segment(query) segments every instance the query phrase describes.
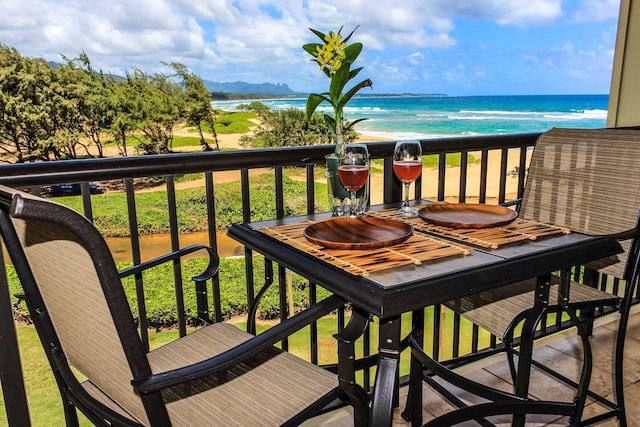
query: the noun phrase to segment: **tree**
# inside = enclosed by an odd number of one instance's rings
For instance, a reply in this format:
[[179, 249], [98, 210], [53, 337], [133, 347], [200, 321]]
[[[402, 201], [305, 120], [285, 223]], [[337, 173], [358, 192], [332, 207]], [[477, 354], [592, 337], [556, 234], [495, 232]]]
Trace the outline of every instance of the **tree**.
[[200, 135], [200, 143], [205, 151], [212, 150], [205, 139], [202, 124], [203, 122], [208, 124], [214, 138], [216, 146], [216, 150], [220, 151], [217, 135], [215, 128], [215, 120], [211, 103], [211, 94], [206, 87], [202, 79], [189, 71], [185, 65], [173, 62], [174, 63], [162, 63], [173, 69], [181, 80], [182, 84], [186, 91], [187, 103], [187, 109], [186, 114], [187, 124], [197, 127]]
[[113, 121], [109, 130], [113, 136], [121, 156], [128, 156], [127, 137], [137, 129], [136, 125], [138, 108], [138, 101], [134, 83], [128, 78], [126, 82], [120, 83], [114, 85], [111, 97], [109, 102], [113, 109]]
[[[324, 121], [323, 116], [319, 113], [313, 114], [308, 120], [305, 112], [292, 108], [285, 110], [264, 110], [261, 115], [262, 121], [252, 135], [243, 135], [240, 140], [242, 145], [258, 148], [265, 148], [330, 144], [332, 140], [332, 133]], [[355, 139], [356, 134], [353, 130], [344, 135], [347, 141]]]
[[210, 94], [202, 80], [181, 64], [168, 64], [182, 81], [182, 86], [163, 74], [149, 75], [137, 69], [128, 74], [125, 81], [92, 69], [90, 58], [83, 52], [76, 58], [72, 59], [62, 56], [63, 62], [52, 65], [40, 58], [22, 57], [17, 49], [0, 44], [0, 160], [7, 162], [19, 162], [61, 160], [94, 155], [89, 146], [94, 143], [100, 157], [104, 155], [102, 138], [111, 133], [122, 156], [129, 155], [128, 142], [132, 137], [139, 140], [138, 149], [145, 153], [167, 153], [172, 151], [173, 129], [177, 123], [184, 120], [198, 128], [203, 149], [211, 149], [203, 136], [208, 125], [219, 148], [215, 127], [214, 112], [211, 107]]
[[105, 76], [102, 71], [97, 71], [92, 68], [90, 59], [83, 51], [78, 58], [73, 61], [80, 64], [80, 69], [78, 75], [82, 82], [84, 91], [80, 98], [78, 107], [84, 118], [83, 123], [83, 129], [84, 133], [95, 145], [98, 151], [98, 157], [104, 157], [102, 139], [102, 135], [110, 130], [114, 122], [115, 116], [115, 107], [112, 102], [114, 99], [114, 92], [117, 84], [115, 80], [112, 76]]
[[57, 114], [56, 108], [55, 86], [58, 82], [54, 71], [43, 59], [33, 59], [22, 57], [17, 50], [1, 45], [0, 50], [1, 71], [0, 76], [0, 86], [2, 97], [0, 132], [1, 137], [0, 146], [3, 151], [20, 162], [40, 160], [48, 160], [51, 153], [50, 145], [55, 134], [57, 120], [51, 116]]
[[47, 142], [47, 159], [52, 156], [56, 160], [75, 158], [79, 156], [78, 147], [82, 147], [88, 156], [92, 156], [86, 143], [81, 142], [81, 138], [85, 136], [85, 126], [86, 118], [81, 107], [86, 96], [87, 82], [91, 79], [85, 70], [77, 66], [75, 61], [62, 56], [66, 62], [60, 64], [54, 69], [50, 67], [52, 74], [52, 80], [48, 88], [46, 101], [43, 105], [49, 115], [48, 126], [49, 138]]
[[[53, 67], [42, 59], [23, 58], [15, 49], [0, 45], [0, 77], [1, 97], [0, 150], [9, 156], [4, 160], [20, 162], [58, 160], [79, 157], [78, 147], [83, 147], [85, 152], [90, 155], [87, 144], [82, 142], [86, 128], [87, 120], [83, 104], [87, 94], [87, 88], [93, 80], [86, 70], [75, 65], [78, 60], [70, 60], [63, 57], [66, 62]], [[87, 61], [86, 57], [80, 59]]]
[[27, 150], [25, 146], [28, 142], [23, 133], [25, 130], [21, 118], [27, 105], [23, 102], [25, 98], [20, 94], [21, 78], [21, 71], [28, 66], [27, 60], [23, 59], [16, 49], [4, 45], [0, 45], [0, 150], [11, 157], [15, 157], [19, 163], [24, 162], [24, 157], [23, 152]]
[[264, 119], [265, 115], [271, 110], [268, 106], [261, 102], [255, 101], [250, 102], [252, 103], [246, 104], [240, 104], [237, 108], [241, 110], [254, 111], [260, 119]]
[[147, 139], [137, 137], [140, 143], [139, 148], [146, 154], [163, 154], [171, 152], [171, 145], [173, 137], [173, 129], [184, 111], [184, 104], [183, 93], [177, 84], [169, 81], [167, 77], [161, 74], [148, 75], [139, 70], [135, 70], [131, 78], [139, 103], [139, 117], [137, 123], [138, 128]]

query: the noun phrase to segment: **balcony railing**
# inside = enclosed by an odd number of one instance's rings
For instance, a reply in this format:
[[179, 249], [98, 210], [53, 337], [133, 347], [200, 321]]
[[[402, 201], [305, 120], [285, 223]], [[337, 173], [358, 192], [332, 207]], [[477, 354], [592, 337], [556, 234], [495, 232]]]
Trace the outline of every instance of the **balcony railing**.
[[[185, 174], [200, 174], [204, 176], [208, 225], [208, 244], [217, 249], [216, 220], [220, 212], [213, 199], [216, 193], [215, 172], [239, 171], [242, 200], [242, 221], [249, 222], [253, 220], [250, 200], [251, 188], [250, 170], [265, 168], [273, 175], [275, 214], [277, 218], [285, 217], [284, 168], [294, 167], [303, 168], [306, 186], [306, 211], [311, 214], [316, 208], [316, 200], [326, 199], [326, 194], [315, 194], [314, 173], [319, 165], [324, 165], [324, 157], [332, 151], [332, 146], [309, 147], [175, 154], [171, 155], [79, 160], [46, 163], [5, 165], [0, 167], [0, 184], [26, 189], [38, 195], [52, 184], [81, 183], [83, 213], [88, 219], [93, 219], [93, 202], [88, 182], [119, 182], [124, 189], [127, 198], [131, 260], [135, 265], [141, 262], [140, 237], [134, 178], [163, 177], [166, 183], [171, 250], [179, 250], [180, 238], [178, 220], [180, 209], [176, 202], [176, 177]], [[522, 196], [529, 154], [539, 134], [451, 138], [422, 141], [423, 154], [437, 156], [436, 179], [429, 180], [424, 173], [416, 185], [416, 196], [426, 199], [497, 203]], [[20, 372], [17, 350], [13, 338], [13, 323], [4, 294], [0, 300], [0, 332], [3, 348], [0, 358], [5, 404], [10, 424], [23, 425], [30, 419], [23, 414], [26, 403], [20, 392], [22, 379], [19, 375], [7, 375], [6, 372]], [[471, 345], [463, 347], [460, 338], [461, 318], [453, 317], [451, 336], [443, 336], [441, 307], [435, 307], [433, 313], [434, 328], [431, 338], [433, 351], [447, 357], [490, 350], [497, 346], [495, 337], [483, 340], [479, 329], [473, 325]], [[393, 175], [391, 158], [395, 142], [367, 143], [372, 160], [382, 161], [382, 174], [381, 200], [371, 200], [374, 204], [400, 202], [403, 188]], [[254, 254], [249, 250], [244, 250], [248, 306], [254, 305], [258, 287], [266, 280], [253, 269]], [[144, 304], [144, 283], [139, 276], [136, 281], [140, 330], [143, 340], [148, 344], [146, 316]], [[197, 309], [221, 322], [220, 303], [202, 298]], [[286, 318], [288, 311], [284, 269], [279, 268], [280, 315]], [[312, 362], [318, 362], [318, 330], [312, 327], [308, 352]], [[175, 289], [182, 289], [181, 267], [178, 263], [174, 268]], [[185, 316], [178, 303], [179, 332], [186, 334]], [[459, 166], [447, 167], [447, 156], [459, 156]], [[309, 284], [309, 302], [314, 303], [316, 296], [316, 285]], [[365, 335], [362, 354], [369, 355], [370, 336]], [[561, 318], [552, 323], [545, 331], [551, 332], [561, 327]], [[344, 322], [345, 312], [338, 314], [338, 325]], [[370, 378], [366, 371], [362, 381], [368, 386]], [[251, 330], [255, 322], [250, 318], [247, 324]], [[267, 261], [267, 273], [271, 267]]]

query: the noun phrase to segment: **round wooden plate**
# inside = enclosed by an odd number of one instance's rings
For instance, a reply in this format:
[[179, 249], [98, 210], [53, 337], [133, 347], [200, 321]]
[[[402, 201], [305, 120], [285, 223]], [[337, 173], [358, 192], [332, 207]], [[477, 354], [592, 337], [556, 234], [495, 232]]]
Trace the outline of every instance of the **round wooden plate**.
[[517, 212], [504, 206], [477, 204], [443, 203], [428, 206], [420, 209], [418, 213], [421, 218], [426, 221], [434, 224], [456, 228], [482, 228], [495, 227], [508, 224], [514, 220], [517, 216]]
[[412, 235], [413, 229], [411, 225], [398, 220], [364, 217], [338, 217], [313, 224], [305, 229], [304, 236], [311, 242], [328, 248], [345, 249], [366, 249], [377, 248], [394, 245], [402, 242]]

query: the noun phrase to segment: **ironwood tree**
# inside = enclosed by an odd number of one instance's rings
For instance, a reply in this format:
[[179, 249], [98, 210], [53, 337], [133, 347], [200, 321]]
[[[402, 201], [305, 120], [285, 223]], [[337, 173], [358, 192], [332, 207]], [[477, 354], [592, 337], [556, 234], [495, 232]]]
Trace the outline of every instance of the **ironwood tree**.
[[[88, 56], [83, 52], [76, 58], [71, 59], [63, 56], [60, 63], [48, 63], [43, 59], [22, 56], [16, 49], [0, 43], [0, 162], [26, 162], [71, 159], [82, 157], [104, 156], [104, 143], [114, 141], [121, 156], [130, 154], [132, 138], [136, 140], [135, 149], [146, 154], [172, 152], [173, 127], [182, 120], [199, 127], [202, 146], [209, 147], [204, 138], [202, 124], [206, 123], [213, 133], [218, 149], [213, 112], [210, 105], [211, 96], [201, 79], [181, 64], [166, 64], [175, 71], [182, 84], [163, 74], [148, 74], [136, 69], [119, 78], [94, 69]], [[90, 143], [96, 147], [97, 154], [89, 148]]]

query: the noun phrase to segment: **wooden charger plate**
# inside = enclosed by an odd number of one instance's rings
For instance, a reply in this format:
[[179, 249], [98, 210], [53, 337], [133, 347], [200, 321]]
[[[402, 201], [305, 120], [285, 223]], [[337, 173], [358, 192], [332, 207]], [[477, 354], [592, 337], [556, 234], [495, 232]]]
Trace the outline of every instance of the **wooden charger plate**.
[[411, 225], [398, 220], [364, 217], [339, 217], [316, 223], [304, 229], [304, 236], [311, 242], [328, 248], [345, 249], [364, 249], [379, 248], [401, 243], [412, 235], [413, 229]]
[[420, 209], [418, 213], [420, 217], [428, 222], [433, 224], [456, 228], [482, 228], [495, 227], [505, 225], [513, 221], [517, 216], [517, 212], [513, 210], [503, 206], [479, 204], [443, 203], [428, 206]]

